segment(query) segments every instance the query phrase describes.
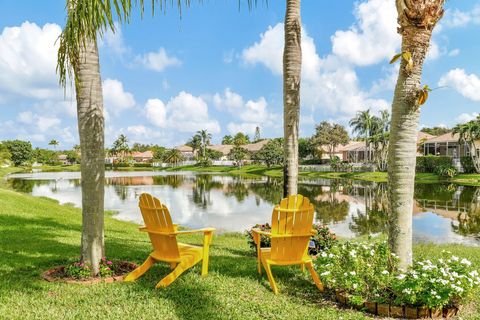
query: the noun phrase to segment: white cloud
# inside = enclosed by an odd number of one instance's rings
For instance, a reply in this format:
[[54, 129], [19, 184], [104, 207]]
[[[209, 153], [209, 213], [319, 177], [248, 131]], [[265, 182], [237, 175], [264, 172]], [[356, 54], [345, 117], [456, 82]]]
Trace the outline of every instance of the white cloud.
[[241, 123], [239, 124], [231, 122], [227, 125], [227, 131], [228, 129], [229, 133], [233, 135], [239, 132], [241, 132], [250, 135], [254, 135], [255, 133], [256, 127], [259, 125], [252, 123]]
[[99, 46], [105, 46], [111, 49], [115, 54], [121, 55], [128, 51], [128, 49], [125, 45], [121, 28], [120, 24], [117, 22], [115, 22], [115, 33], [109, 28], [104, 34], [102, 38], [99, 38]]
[[[329, 55], [322, 59], [317, 53], [314, 41], [305, 30], [302, 37], [302, 75], [301, 104], [312, 109], [322, 109], [325, 113], [339, 117], [350, 117], [360, 110], [371, 108], [375, 110], [388, 108], [389, 104], [385, 100], [373, 98], [373, 93], [362, 91], [359, 86], [359, 82], [355, 71], [349, 64], [345, 64], [342, 59], [334, 55]], [[283, 29], [283, 24], [280, 23], [273, 27], [269, 27], [265, 33], [261, 35], [261, 40], [243, 51], [242, 57], [244, 62], [248, 64], [254, 64], [261, 63], [271, 70], [274, 75], [282, 75]]]
[[181, 61], [177, 58], [172, 56], [169, 56], [164, 48], [160, 48], [158, 52], [150, 52], [136, 58], [137, 62], [143, 65], [148, 69], [160, 72], [164, 71], [168, 67], [173, 66], [177, 66], [181, 65]]
[[60, 26], [56, 24], [46, 24], [42, 27], [30, 22], [24, 22], [21, 26], [11, 27], [5, 27], [0, 35], [0, 91], [4, 91], [18, 95], [41, 99], [57, 97], [63, 92], [58, 85], [58, 79], [56, 73], [58, 43], [57, 39], [61, 32]]
[[244, 104], [243, 97], [238, 94], [234, 92], [229, 88], [226, 88], [223, 94], [223, 95], [216, 93], [213, 97], [213, 102], [215, 106], [216, 107], [221, 110], [226, 109], [230, 111], [237, 111], [237, 110], [242, 108]]
[[479, 115], [479, 113], [475, 112], [474, 112], [470, 114], [466, 113], [463, 113], [461, 114], [456, 118], [458, 122], [463, 123], [464, 123], [477, 119], [477, 118]]
[[185, 132], [192, 133], [204, 129], [208, 130], [210, 133], [215, 134], [221, 131], [218, 121], [209, 118], [208, 110], [208, 106], [203, 98], [194, 96], [182, 90], [177, 96], [170, 99], [166, 105], [160, 99], [152, 99], [148, 100], [145, 109], [146, 115], [149, 121], [154, 125], [161, 128], [167, 128], [176, 130], [178, 132]]
[[349, 62], [359, 66], [363, 66], [375, 64], [383, 60], [391, 58], [399, 49], [401, 39], [397, 32], [397, 11], [395, 7], [395, 1], [385, 0], [371, 0], [356, 4], [354, 12], [357, 22], [346, 31], [337, 31], [332, 37], [332, 52], [339, 57]]
[[119, 81], [115, 79], [105, 79], [102, 84], [103, 94], [105, 109], [110, 113], [117, 115], [124, 110], [132, 107], [136, 104], [133, 96], [131, 93], [124, 91], [123, 84]]
[[17, 119], [20, 122], [25, 124], [29, 124], [33, 123], [34, 119], [34, 116], [32, 112], [30, 111], [26, 111], [18, 114]]
[[458, 9], [451, 9], [446, 11], [445, 16], [441, 21], [441, 24], [447, 27], [451, 28], [464, 27], [470, 24], [480, 24], [480, 4], [477, 4], [473, 9], [467, 12], [464, 12]]
[[146, 104], [145, 109], [146, 115], [149, 121], [154, 125], [158, 127], [165, 127], [166, 123], [166, 108], [163, 102], [159, 99], [149, 99]]
[[41, 132], [46, 132], [52, 128], [53, 127], [57, 126], [61, 123], [60, 119], [55, 117], [41, 116], [36, 116], [36, 120], [37, 127], [40, 131]]
[[451, 87], [459, 93], [465, 97], [473, 101], [480, 101], [480, 79], [477, 75], [473, 74], [467, 74], [464, 69], [457, 68], [451, 70], [440, 78], [438, 85]]
[[460, 53], [460, 49], [457, 48], [452, 50], [448, 53], [448, 56], [453, 57], [458, 56]]

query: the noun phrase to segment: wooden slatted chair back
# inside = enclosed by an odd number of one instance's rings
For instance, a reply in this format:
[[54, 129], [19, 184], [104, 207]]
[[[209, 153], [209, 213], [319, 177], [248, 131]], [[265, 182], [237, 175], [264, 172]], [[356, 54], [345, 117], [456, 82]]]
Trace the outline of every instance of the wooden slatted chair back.
[[[274, 209], [272, 215], [272, 224], [271, 255], [271, 259], [279, 261], [296, 261], [301, 260], [307, 249], [310, 240], [314, 214], [314, 208], [309, 199], [300, 195], [294, 195], [283, 199]], [[275, 235], [284, 235], [288, 237], [275, 237]]]
[[[149, 194], [143, 193], [139, 199], [139, 205], [145, 225], [148, 230], [165, 233], [172, 233], [176, 231], [171, 218], [168, 208], [156, 198]], [[175, 235], [164, 235], [149, 233], [150, 240], [157, 257], [168, 259], [176, 259], [180, 257], [178, 247], [177, 240]]]

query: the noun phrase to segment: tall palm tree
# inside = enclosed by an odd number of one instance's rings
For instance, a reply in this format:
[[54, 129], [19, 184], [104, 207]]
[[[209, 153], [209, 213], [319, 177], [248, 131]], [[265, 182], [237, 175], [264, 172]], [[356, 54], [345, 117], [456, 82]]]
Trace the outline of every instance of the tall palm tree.
[[478, 173], [480, 173], [480, 159], [477, 153], [477, 148], [478, 148], [477, 144], [480, 139], [480, 117], [479, 119], [470, 121], [463, 124], [459, 124], [453, 128], [452, 135], [459, 134], [459, 143], [465, 143], [469, 145], [470, 151], [470, 155], [476, 171]]
[[420, 99], [422, 95], [421, 80], [423, 64], [428, 51], [433, 29], [444, 13], [443, 7], [445, 0], [396, 0], [399, 27], [398, 31], [402, 37], [402, 59], [392, 104], [392, 115], [388, 156], [389, 199], [390, 204], [389, 221], [389, 243], [391, 250], [399, 256], [401, 268], [405, 269], [412, 264], [412, 217], [417, 144], [417, 129], [419, 124], [420, 106], [424, 101]]
[[128, 145], [128, 141], [127, 137], [123, 134], [120, 134], [118, 138], [114, 141], [113, 146], [110, 152], [114, 155], [120, 155], [121, 162], [123, 162], [126, 156], [130, 151], [130, 149]]
[[53, 139], [49, 142], [49, 145], [53, 146], [54, 150], [56, 150], [56, 148], [59, 144], [59, 142], [57, 140]]
[[205, 158], [206, 156], [206, 149], [209, 144], [210, 146], [211, 138], [212, 140], [212, 135], [206, 130], [199, 130], [201, 131], [197, 131], [197, 135], [200, 136], [201, 142], [202, 157]]
[[301, 38], [301, 14], [300, 10], [301, 4], [301, 0], [287, 0], [284, 28], [284, 35], [285, 39], [283, 57], [283, 90], [284, 112], [284, 157], [285, 161], [284, 168], [284, 196], [297, 194], [298, 186], [298, 146], [299, 128], [300, 102], [301, 69], [302, 61]]
[[369, 139], [376, 124], [375, 117], [371, 115], [369, 109], [365, 111], [359, 111], [354, 118], [350, 120], [349, 125], [353, 127], [353, 133], [357, 133], [364, 136], [366, 147], [366, 151], [365, 160], [368, 161], [370, 160], [370, 150], [369, 145], [370, 147]]
[[124, 21], [128, 18], [131, 7], [131, 0], [67, 0], [67, 21], [60, 37], [57, 71], [59, 75], [61, 85], [65, 87], [68, 79], [73, 76], [76, 91], [78, 126], [81, 147], [82, 225], [81, 256], [82, 261], [91, 265], [93, 275], [98, 274], [101, 257], [105, 256], [104, 245], [104, 163], [105, 159], [104, 142], [104, 115], [102, 89], [97, 41], [97, 34], [101, 35], [108, 29], [115, 31], [113, 10], [115, 10], [118, 20]]
[[191, 147], [194, 155], [197, 150], [201, 150], [202, 144], [202, 139], [200, 135], [196, 134], [186, 143], [186, 145]]

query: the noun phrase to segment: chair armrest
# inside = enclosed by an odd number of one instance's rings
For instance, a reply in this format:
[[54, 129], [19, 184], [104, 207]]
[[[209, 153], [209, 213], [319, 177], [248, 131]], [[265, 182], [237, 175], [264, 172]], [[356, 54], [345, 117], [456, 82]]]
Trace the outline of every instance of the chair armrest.
[[179, 235], [187, 234], [200, 233], [211, 233], [215, 231], [217, 229], [213, 228], [204, 228], [200, 229], [188, 230], [177, 231], [172, 234]]
[[263, 235], [268, 237], [272, 237], [272, 236], [271, 232], [269, 232], [263, 231], [257, 228], [253, 228], [251, 229], [253, 233], [258, 233], [256, 234]]

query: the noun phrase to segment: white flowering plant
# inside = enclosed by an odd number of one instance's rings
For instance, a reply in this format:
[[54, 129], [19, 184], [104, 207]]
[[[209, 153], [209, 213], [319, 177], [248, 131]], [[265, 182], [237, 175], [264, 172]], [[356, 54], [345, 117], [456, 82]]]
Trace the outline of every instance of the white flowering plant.
[[444, 252], [442, 258], [434, 260], [415, 261], [413, 267], [405, 272], [398, 269], [398, 258], [390, 252], [387, 242], [352, 242], [338, 243], [328, 250], [322, 252], [317, 256], [316, 265], [320, 278], [326, 287], [348, 293], [350, 303], [361, 305], [364, 301], [392, 304], [390, 305], [426, 306], [432, 308], [457, 305], [471, 294], [474, 288], [480, 285], [480, 275], [469, 260], [457, 257], [448, 252]]
[[392, 284], [395, 296], [395, 304], [404, 304], [416, 306], [427, 306], [431, 308], [456, 305], [470, 295], [474, 288], [480, 285], [480, 279], [478, 271], [474, 269], [471, 262], [464, 258], [457, 257], [448, 252], [442, 252], [442, 258], [433, 261], [429, 260], [415, 261], [413, 267], [406, 272], [398, 274]]
[[385, 302], [391, 299], [392, 292], [389, 288], [397, 268], [397, 258], [390, 253], [388, 246], [386, 242], [347, 242], [333, 246], [330, 250], [319, 253], [316, 262], [316, 266], [322, 281], [328, 287], [340, 290], [346, 292], [350, 295], [350, 301], [361, 305], [365, 300], [381, 302]]

